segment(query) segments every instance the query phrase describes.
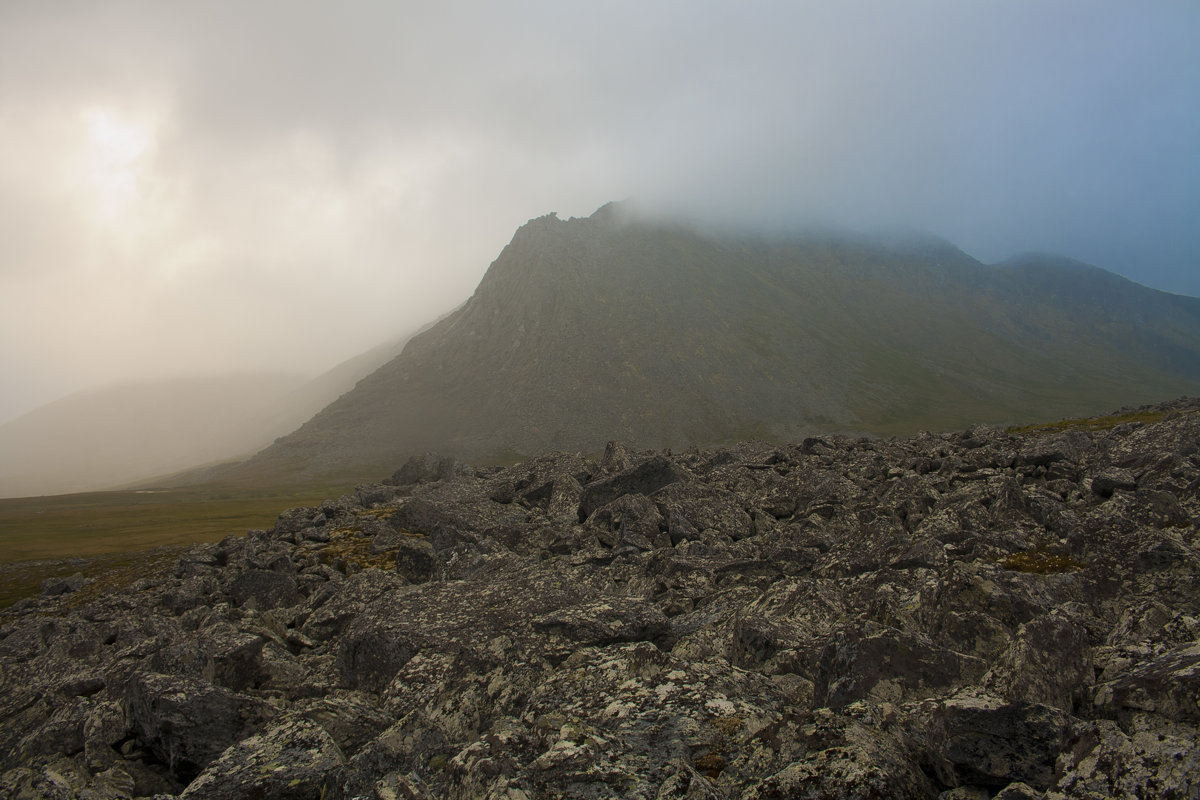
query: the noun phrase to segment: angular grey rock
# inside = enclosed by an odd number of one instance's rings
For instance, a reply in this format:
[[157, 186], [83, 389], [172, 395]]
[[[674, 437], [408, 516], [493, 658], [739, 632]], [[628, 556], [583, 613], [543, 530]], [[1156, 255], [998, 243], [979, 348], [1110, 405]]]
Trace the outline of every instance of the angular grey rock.
[[368, 617], [364, 617], [354, 621], [340, 638], [337, 652], [336, 665], [342, 685], [348, 688], [379, 692], [386, 688], [396, 674], [418, 651], [419, 643], [406, 631], [384, 621]]
[[636, 547], [643, 550], [651, 550], [666, 524], [655, 503], [641, 493], [621, 496], [593, 512], [587, 520], [588, 524], [598, 528], [603, 532], [600, 539], [606, 546], [613, 547], [624, 545]]
[[387, 484], [399, 487], [408, 487], [423, 483], [450, 479], [458, 475], [470, 474], [471, 470], [456, 460], [431, 453], [426, 453], [412, 457], [388, 479]]
[[1187, 798], [1196, 794], [1196, 778], [1200, 773], [1200, 735], [1195, 726], [1159, 726], [1144, 717], [1134, 721], [1127, 733], [1112, 721], [1100, 720], [1087, 726], [1078, 742], [1060, 757], [1057, 766], [1060, 775], [1054, 787], [1046, 796], [1051, 800], [1065, 800], [1069, 798], [1138, 798], [1142, 797]]
[[323, 727], [304, 719], [290, 719], [273, 724], [264, 732], [250, 737], [229, 748], [193, 780], [180, 796], [180, 800], [242, 800], [253, 797], [274, 798], [281, 800], [324, 800], [331, 787], [331, 775], [345, 760], [337, 745]]
[[1131, 491], [1137, 488], [1137, 479], [1129, 469], [1110, 467], [1094, 477], [1091, 483], [1092, 491], [1098, 495], [1105, 498], [1111, 497], [1116, 490]]
[[70, 576], [58, 578], [49, 578], [41, 582], [41, 592], [43, 596], [55, 596], [69, 593], [77, 591], [84, 586], [86, 580], [82, 573], [76, 573]]
[[604, 645], [622, 642], [661, 641], [670, 634], [670, 626], [665, 615], [655, 607], [636, 598], [613, 598], [566, 608], [531, 620], [534, 630], [563, 638], [578, 645]]
[[1104, 716], [1127, 722], [1133, 714], [1152, 712], [1171, 720], [1200, 725], [1200, 642], [1193, 642], [1172, 649], [1155, 658], [1149, 660], [1113, 680], [1096, 687], [1094, 702], [1095, 710]]
[[235, 605], [240, 606], [251, 604], [258, 609], [269, 609], [281, 606], [295, 605], [300, 599], [295, 579], [288, 575], [273, 571], [259, 570], [251, 570], [239, 574], [229, 585], [228, 594]]
[[657, 455], [615, 475], [588, 483], [583, 489], [579, 507], [579, 521], [584, 521], [597, 509], [624, 495], [631, 494], [651, 495], [658, 490], [668, 485], [688, 478], [687, 474], [669, 459], [661, 455]]
[[287, 510], [280, 514], [274, 527], [273, 531], [276, 536], [283, 536], [295, 533], [309, 527], [319, 527], [327, 521], [325, 515], [319, 508], [305, 507], [300, 507]]
[[364, 485], [356, 487], [356, 493], [358, 501], [363, 507], [368, 508], [386, 503], [394, 499], [397, 495], [397, 487], [380, 483]]
[[149, 748], [177, 779], [187, 783], [219, 756], [226, 747], [240, 740], [275, 715], [274, 709], [263, 700], [233, 693], [206, 683], [185, 678], [153, 674], [140, 674], [130, 680], [124, 699], [126, 716], [130, 728], [140, 743]]
[[401, 534], [395, 542], [396, 560], [396, 572], [413, 583], [420, 583], [430, 580], [436, 575], [439, 564], [432, 544], [424, 538], [418, 538]]
[[1067, 750], [1073, 738], [1070, 716], [1050, 707], [1021, 702], [1008, 703], [982, 695], [962, 693], [939, 704], [929, 735], [935, 773], [945, 785], [974, 785], [997, 791], [1018, 780], [1041, 790], [1049, 788], [1054, 777], [1055, 763], [1059, 754]]
[[993, 800], [1043, 800], [1046, 796], [1044, 793], [1035, 789], [1024, 782], [1017, 781], [1010, 784], [994, 796]]
[[984, 670], [983, 661], [938, 647], [925, 638], [893, 630], [866, 636], [852, 630], [838, 634], [822, 655], [814, 686], [814, 705], [841, 708], [857, 700], [870, 699], [895, 703], [932, 697], [957, 685], [974, 682]]
[[1003, 654], [983, 680], [983, 685], [991, 691], [1010, 700], [1020, 700], [1052, 706], [1070, 714], [1089, 693], [1094, 679], [1094, 671], [1085, 629], [1059, 614], [1047, 614], [1021, 625], [1007, 652]]

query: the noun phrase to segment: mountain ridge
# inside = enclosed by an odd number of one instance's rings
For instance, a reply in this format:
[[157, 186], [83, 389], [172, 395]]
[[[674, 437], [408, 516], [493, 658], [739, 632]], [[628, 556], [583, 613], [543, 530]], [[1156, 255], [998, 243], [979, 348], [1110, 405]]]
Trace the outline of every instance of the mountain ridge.
[[414, 452], [432, 450], [479, 461], [505, 461], [556, 448], [595, 452], [612, 438], [640, 447], [683, 447], [757, 438], [785, 440], [828, 431], [886, 435], [1028, 418], [1076, 415], [1200, 389], [1200, 300], [1158, 292], [1082, 263], [1029, 255], [988, 267], [942, 239], [925, 235], [874, 237], [819, 230], [798, 236], [733, 235], [639, 217], [623, 204], [608, 204], [587, 218], [537, 217], [519, 228], [462, 308], [410, 341], [402, 353], [303, 425], [230, 474], [319, 474], [370, 464], [385, 470]]

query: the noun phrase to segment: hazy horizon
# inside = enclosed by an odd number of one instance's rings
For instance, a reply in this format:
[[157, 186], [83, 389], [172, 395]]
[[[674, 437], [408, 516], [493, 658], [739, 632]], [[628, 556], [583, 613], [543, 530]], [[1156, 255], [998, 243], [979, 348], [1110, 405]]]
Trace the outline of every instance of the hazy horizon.
[[301, 5], [286, 2], [167, 4], [134, 2], [6, 3], [0, 9], [0, 384], [0, 424], [78, 390], [158, 377], [267, 371], [312, 375], [438, 317], [464, 301], [520, 223], [549, 212], [584, 217], [606, 202], [632, 197], [664, 213], [772, 229], [820, 220], [854, 228], [905, 227], [941, 236], [987, 264], [1032, 250], [1083, 260], [1163, 291], [1199, 296], [1200, 199], [1200, 6], [1191, 3], [1031, 2], [624, 3], [585, 8], [549, 2]]

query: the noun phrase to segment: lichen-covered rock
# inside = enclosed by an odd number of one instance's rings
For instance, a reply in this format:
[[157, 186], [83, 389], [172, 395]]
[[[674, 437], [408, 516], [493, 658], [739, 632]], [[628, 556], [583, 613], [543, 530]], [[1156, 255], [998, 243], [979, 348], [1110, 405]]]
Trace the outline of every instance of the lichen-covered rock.
[[1079, 741], [1068, 751], [1059, 756], [1057, 767], [1060, 776], [1052, 790], [1046, 794], [1047, 800], [1064, 800], [1068, 798], [1187, 798], [1196, 794], [1200, 769], [1200, 736], [1194, 726], [1154, 724], [1147, 716], [1134, 720], [1126, 730], [1111, 721], [1101, 720], [1087, 727]]
[[1007, 703], [987, 696], [963, 693], [939, 703], [928, 735], [935, 773], [947, 785], [972, 785], [998, 790], [1017, 780], [1043, 790], [1051, 785], [1058, 755], [1067, 750], [1075, 737], [1070, 717], [1056, 709], [1023, 702]]
[[263, 700], [234, 693], [206, 683], [186, 678], [154, 674], [142, 674], [130, 679], [125, 695], [126, 717], [131, 730], [168, 768], [172, 775], [186, 782], [205, 768], [230, 745], [236, 743], [274, 716], [274, 709]]
[[606, 601], [593, 602], [566, 608], [535, 618], [532, 622], [534, 630], [567, 640], [575, 647], [583, 645], [600, 645], [625, 642], [662, 640], [670, 635], [670, 627], [665, 615], [655, 607], [637, 598], [614, 598]]
[[262, 570], [251, 570], [240, 574], [231, 581], [227, 592], [235, 605], [242, 606], [252, 603], [254, 608], [265, 609], [293, 605], [299, 601], [300, 597], [295, 579], [289, 575], [274, 571]]
[[439, 563], [432, 545], [426, 539], [399, 534], [392, 549], [396, 552], [396, 572], [413, 583], [425, 582], [436, 576], [439, 568]]
[[688, 474], [677, 464], [667, 457], [659, 455], [646, 460], [617, 474], [588, 483], [583, 489], [579, 507], [579, 521], [585, 520], [596, 510], [622, 496], [637, 494], [648, 496], [673, 483], [687, 480]]
[[1130, 715], [1142, 712], [1153, 712], [1171, 720], [1195, 724], [1200, 723], [1200, 641], [1176, 647], [1097, 687], [1093, 704], [1100, 714], [1120, 720], [1128, 719]]
[[273, 724], [263, 733], [254, 735], [229, 748], [194, 779], [180, 796], [180, 800], [240, 800], [251, 797], [276, 798], [280, 800], [320, 800], [328, 793], [331, 775], [344, 761], [344, 756], [330, 735], [319, 725], [304, 719], [290, 719]]
[[398, 487], [410, 487], [422, 483], [445, 480], [458, 475], [471, 474], [470, 468], [453, 459], [426, 452], [422, 454], [413, 456], [387, 480], [387, 484]]
[[1200, 401], [1183, 400], [1128, 414], [1120, 424], [1091, 423], [1022, 433], [987, 427], [894, 440], [817, 437], [792, 446], [756, 442], [680, 454], [634, 452], [613, 443], [599, 461], [560, 452], [502, 468], [477, 469], [434, 456], [418, 457], [384, 484], [281, 514], [274, 528], [188, 548], [173, 564], [113, 593], [84, 582], [74, 591], [38, 593], [0, 614], [0, 796], [19, 798], [260, 797], [403, 798], [904, 798], [955, 800], [1195, 796], [1200, 748]]
[[43, 581], [41, 585], [41, 591], [44, 596], [53, 596], [70, 593], [77, 591], [84, 586], [86, 580], [82, 573], [76, 573], [68, 577], [50, 578]]
[[854, 631], [838, 632], [822, 655], [814, 689], [814, 701], [816, 705], [840, 708], [854, 701], [869, 698], [879, 702], [898, 702], [934, 696], [955, 686], [973, 682], [982, 674], [984, 667], [982, 660], [937, 647], [922, 637], [886, 629], [870, 636]]
[[1070, 714], [1088, 692], [1094, 679], [1094, 671], [1085, 629], [1061, 614], [1053, 613], [1038, 617], [1020, 626], [1007, 651], [998, 658], [983, 683], [990, 690], [1010, 700], [1021, 700], [1053, 706]]

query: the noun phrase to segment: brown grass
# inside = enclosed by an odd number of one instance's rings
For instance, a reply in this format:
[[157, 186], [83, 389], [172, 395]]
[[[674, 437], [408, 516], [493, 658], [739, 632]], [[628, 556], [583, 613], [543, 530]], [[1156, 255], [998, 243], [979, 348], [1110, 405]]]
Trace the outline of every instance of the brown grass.
[[1140, 411], [1121, 414], [1104, 415], [1095, 417], [1066, 419], [1055, 422], [1011, 427], [1005, 429], [1011, 433], [1024, 434], [1057, 432], [1069, 430], [1097, 431], [1102, 430], [1110, 430], [1121, 424], [1136, 423], [1148, 424], [1163, 419], [1167, 412], [1157, 411]]
[[149, 492], [129, 491], [103, 492], [30, 498], [0, 499], [0, 609], [39, 592], [43, 579], [80, 573], [97, 580], [74, 595], [82, 599], [112, 588], [122, 588], [140, 577], [148, 577], [171, 565], [183, 546], [217, 540], [252, 529], [272, 527], [280, 512], [290, 507], [314, 505], [345, 492], [347, 487], [309, 487], [281, 490], [248, 490], [201, 488]]

